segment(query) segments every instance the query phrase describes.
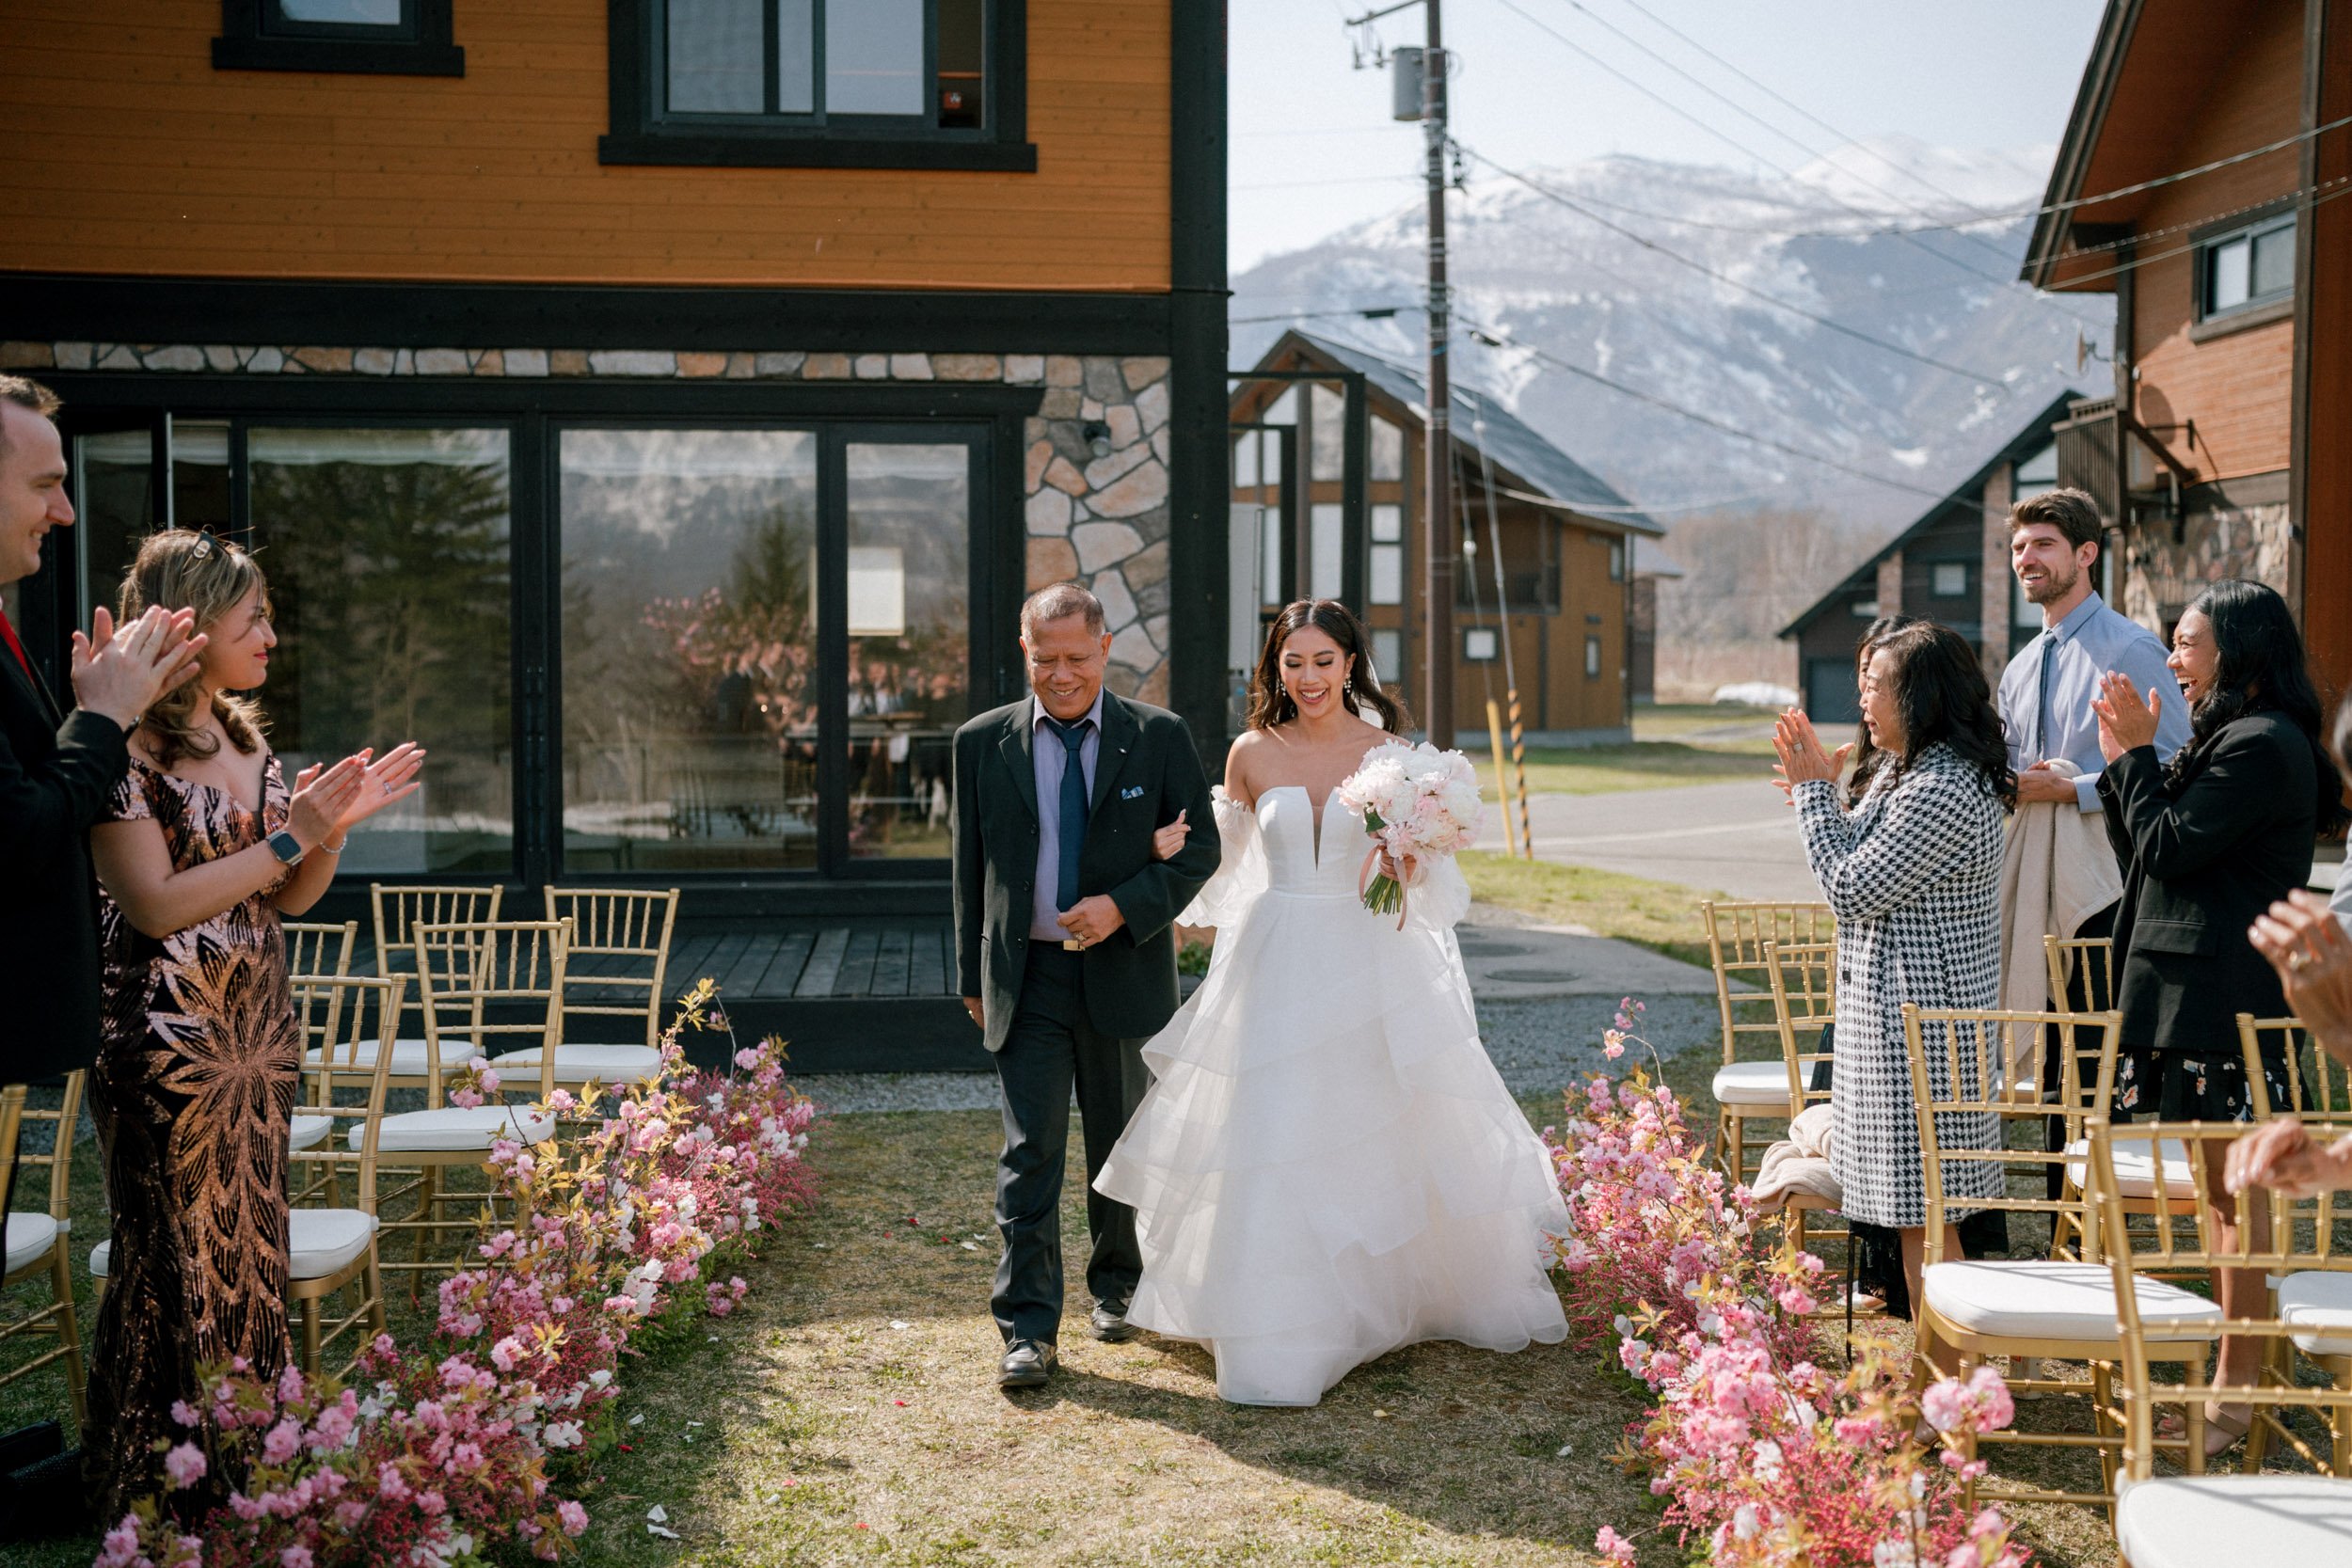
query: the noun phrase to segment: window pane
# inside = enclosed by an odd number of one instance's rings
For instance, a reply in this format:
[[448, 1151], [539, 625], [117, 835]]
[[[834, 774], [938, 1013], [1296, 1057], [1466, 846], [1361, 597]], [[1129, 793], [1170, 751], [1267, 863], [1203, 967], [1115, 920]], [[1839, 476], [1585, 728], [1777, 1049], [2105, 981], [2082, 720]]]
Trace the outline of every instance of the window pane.
[[1385, 503], [1373, 505], [1370, 509], [1370, 527], [1372, 540], [1380, 543], [1398, 543], [1402, 540], [1403, 512], [1401, 505]]
[[1249, 488], [1259, 484], [1259, 440], [1256, 433], [1252, 432], [1241, 436], [1234, 440], [1233, 483], [1237, 487]]
[[231, 528], [229, 459], [230, 426], [228, 421], [173, 420], [170, 430], [173, 476], [173, 522], [177, 526], [226, 533]]
[[923, 0], [825, 0], [826, 110], [829, 114], [924, 115], [923, 87], [924, 46]]
[[1369, 600], [1375, 605], [1395, 605], [1403, 602], [1403, 551], [1400, 545], [1374, 545], [1369, 552]]
[[957, 444], [849, 444], [847, 451], [850, 854], [857, 858], [945, 858], [948, 852], [953, 733], [970, 714], [969, 605], [970, 448]]
[[1585, 640], [1584, 673], [1589, 678], [1597, 678], [1601, 672], [1602, 644], [1600, 637], [1588, 635]]
[[2055, 486], [2058, 479], [2058, 464], [2054, 442], [2020, 462], [2015, 470], [2015, 489], [2019, 498]]
[[2292, 291], [2294, 278], [2295, 230], [2291, 225], [2258, 235], [2252, 240], [2253, 256], [2251, 292], [2254, 297], [2263, 297], [2287, 293]]
[[757, 114], [765, 110], [763, 0], [668, 0], [667, 33], [668, 105], [673, 112]]
[[1371, 420], [1370, 467], [1369, 478], [1374, 481], [1401, 481], [1404, 476], [1404, 443], [1401, 428], [1375, 414]]
[[805, 431], [564, 430], [560, 438], [564, 849], [567, 873], [813, 867], [816, 863], [816, 437]]
[[150, 531], [153, 513], [153, 439], [147, 430], [93, 434], [76, 438], [71, 477], [72, 496], [79, 517], [66, 540], [78, 552], [85, 594], [78, 624], [87, 627], [97, 606], [116, 607], [122, 579], [140, 542]]
[[1311, 581], [1308, 592], [1311, 596], [1321, 598], [1336, 598], [1342, 594], [1343, 529], [1343, 507], [1337, 503], [1317, 503], [1311, 507]]
[[778, 108], [782, 113], [812, 113], [815, 107], [814, 0], [778, 0]]
[[1283, 390], [1267, 407], [1261, 417], [1260, 422], [1268, 425], [1295, 425], [1297, 421], [1298, 388], [1294, 384]]
[[1317, 384], [1310, 388], [1310, 406], [1311, 421], [1311, 479], [1318, 481], [1338, 481], [1343, 477], [1344, 403], [1341, 394], [1332, 388]]
[[1931, 575], [1931, 591], [1934, 595], [1949, 597], [1964, 595], [1967, 591], [1967, 570], [1964, 563], [1953, 562], [1941, 562], [1933, 565]]
[[1377, 628], [1371, 631], [1374, 672], [1384, 688], [1400, 689], [1404, 680], [1403, 657], [1403, 633], [1397, 628]]
[[946, 127], [977, 127], [982, 123], [985, 45], [983, 0], [937, 0], [936, 11], [939, 125]]
[[1493, 661], [1498, 656], [1499, 648], [1498, 635], [1495, 629], [1486, 627], [1468, 627], [1463, 632], [1464, 659], [1474, 662]]
[[2245, 303], [2249, 296], [2250, 258], [2250, 245], [2248, 240], [2241, 238], [2215, 247], [2209, 253], [2210, 277], [2209, 310], [2221, 310]]
[[1283, 585], [1282, 528], [1279, 511], [1269, 506], [1263, 511], [1262, 553], [1262, 592], [1264, 604], [1277, 605], [1283, 603]]
[[247, 434], [253, 540], [269, 580], [278, 641], [263, 702], [287, 774], [370, 745], [380, 752], [410, 738], [428, 750], [420, 791], [355, 830], [338, 869], [351, 873], [458, 873], [501, 877], [513, 871], [508, 435], [501, 429], [253, 429]]
[[293, 23], [394, 26], [402, 24], [403, 0], [278, 0], [278, 9], [285, 20]]

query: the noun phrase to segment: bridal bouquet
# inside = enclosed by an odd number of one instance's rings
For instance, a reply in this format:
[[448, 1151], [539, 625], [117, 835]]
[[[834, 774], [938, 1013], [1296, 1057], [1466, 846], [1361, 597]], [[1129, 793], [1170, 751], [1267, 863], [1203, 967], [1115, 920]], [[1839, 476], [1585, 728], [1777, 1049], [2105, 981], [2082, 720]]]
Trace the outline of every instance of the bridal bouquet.
[[1394, 740], [1375, 749], [1339, 789], [1343, 804], [1362, 814], [1367, 832], [1375, 841], [1359, 875], [1359, 893], [1366, 908], [1377, 913], [1396, 913], [1400, 930], [1405, 921], [1406, 891], [1396, 879], [1378, 869], [1383, 851], [1400, 863], [1407, 854], [1424, 863], [1434, 857], [1451, 855], [1474, 843], [1484, 811], [1473, 766], [1461, 752]]

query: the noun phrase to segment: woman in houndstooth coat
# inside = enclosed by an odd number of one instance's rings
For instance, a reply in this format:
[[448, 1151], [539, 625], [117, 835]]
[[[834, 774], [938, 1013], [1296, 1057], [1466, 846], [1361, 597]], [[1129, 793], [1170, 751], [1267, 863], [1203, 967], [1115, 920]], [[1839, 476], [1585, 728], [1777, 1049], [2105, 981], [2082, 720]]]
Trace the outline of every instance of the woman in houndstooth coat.
[[[2015, 782], [1987, 683], [1969, 645], [1946, 626], [1917, 622], [1887, 632], [1872, 644], [1861, 686], [1863, 716], [1874, 747], [1892, 754], [1850, 813], [1840, 805], [1835, 781], [1850, 746], [1827, 754], [1802, 713], [1784, 715], [1775, 742], [1813, 870], [1838, 923], [1838, 1008], [1832, 1158], [1847, 1216], [1899, 1229], [1915, 1304], [1927, 1222], [1924, 1171], [1900, 1010], [1906, 1001], [1927, 1008], [1990, 1008], [1997, 1006], [2000, 933], [1998, 895], [2005, 809], [2014, 801]], [[2003, 1167], [1990, 1162], [1947, 1162], [1946, 1194], [1963, 1200], [2000, 1196]], [[1999, 1118], [1988, 1114], [1939, 1117], [1939, 1138], [1947, 1148], [2000, 1147]], [[1947, 1069], [1939, 1031], [1926, 1034], [1931, 1085], [1942, 1094]], [[1946, 1249], [1957, 1257], [1958, 1241], [1947, 1232]]]

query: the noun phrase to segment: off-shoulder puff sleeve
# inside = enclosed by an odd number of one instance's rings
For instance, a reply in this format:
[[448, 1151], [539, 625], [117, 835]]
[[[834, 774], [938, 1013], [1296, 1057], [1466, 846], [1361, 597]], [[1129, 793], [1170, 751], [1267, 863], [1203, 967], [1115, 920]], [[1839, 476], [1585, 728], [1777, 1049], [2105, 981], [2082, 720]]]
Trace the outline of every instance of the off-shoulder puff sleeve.
[[1222, 928], [1236, 924], [1269, 885], [1269, 869], [1255, 813], [1245, 807], [1221, 785], [1216, 785], [1211, 793], [1222, 854], [1218, 869], [1177, 918], [1178, 925]]

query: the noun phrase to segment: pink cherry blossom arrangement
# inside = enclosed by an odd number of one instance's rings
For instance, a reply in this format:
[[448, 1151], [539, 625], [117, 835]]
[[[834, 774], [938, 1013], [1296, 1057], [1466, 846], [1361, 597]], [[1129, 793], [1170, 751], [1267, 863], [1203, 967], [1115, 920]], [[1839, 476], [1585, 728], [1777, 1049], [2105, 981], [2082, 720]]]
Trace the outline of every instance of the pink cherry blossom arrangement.
[[1359, 876], [1359, 894], [1366, 908], [1379, 914], [1396, 913], [1400, 930], [1405, 923], [1406, 886], [1379, 867], [1384, 851], [1400, 868], [1408, 854], [1423, 864], [1436, 858], [1451, 856], [1474, 844], [1484, 810], [1473, 767], [1462, 752], [1394, 739], [1373, 750], [1338, 789], [1343, 805], [1360, 814], [1373, 843]]
[[381, 1335], [360, 1361], [364, 1390], [291, 1369], [272, 1384], [235, 1365], [207, 1370], [208, 1407], [174, 1411], [188, 1435], [165, 1455], [167, 1496], [143, 1500], [107, 1534], [97, 1568], [192, 1568], [199, 1563], [267, 1563], [292, 1568], [473, 1560], [503, 1540], [549, 1560], [564, 1556], [588, 1524], [584, 1507], [553, 1489], [616, 1439], [612, 1409], [622, 1354], [648, 1337], [675, 1336], [693, 1314], [727, 1315], [749, 1291], [742, 1278], [710, 1279], [769, 1222], [813, 1203], [814, 1184], [803, 1156], [815, 1107], [787, 1083], [774, 1041], [736, 1052], [730, 1071], [690, 1068], [677, 1042], [682, 1026], [703, 1026], [712, 989], [706, 980], [684, 999], [656, 1078], [617, 1093], [557, 1091], [546, 1108], [582, 1131], [561, 1148], [502, 1141], [492, 1152], [493, 1187], [510, 1219], [478, 1244], [482, 1263], [441, 1282], [436, 1326], [422, 1346], [402, 1347]]
[[[1568, 1097], [1566, 1125], [1545, 1132], [1573, 1225], [1556, 1244], [1566, 1308], [1580, 1343], [1614, 1347], [1617, 1364], [1657, 1400], [1618, 1456], [1667, 1501], [1662, 1524], [1711, 1563], [1755, 1568], [1803, 1561], [1814, 1568], [2019, 1568], [2026, 1560], [1997, 1510], [1966, 1511], [1953, 1472], [1964, 1467], [1956, 1449], [1938, 1452], [1912, 1437], [1920, 1414], [1945, 1435], [1996, 1430], [2013, 1418], [2010, 1398], [1996, 1372], [1980, 1368], [1968, 1383], [1940, 1381], [1915, 1409], [1902, 1397], [1906, 1369], [1883, 1344], [1866, 1340], [1842, 1374], [1814, 1365], [1813, 1312], [1821, 1261], [1790, 1246], [1765, 1244], [1748, 1190], [1729, 1184], [1691, 1132], [1673, 1092], [1638, 1069], [1621, 1082], [1599, 1076]], [[1604, 1527], [1595, 1545], [1608, 1562], [1635, 1561], [1634, 1542]], [[1620, 1006], [1619, 1043], [1638, 1007]]]

